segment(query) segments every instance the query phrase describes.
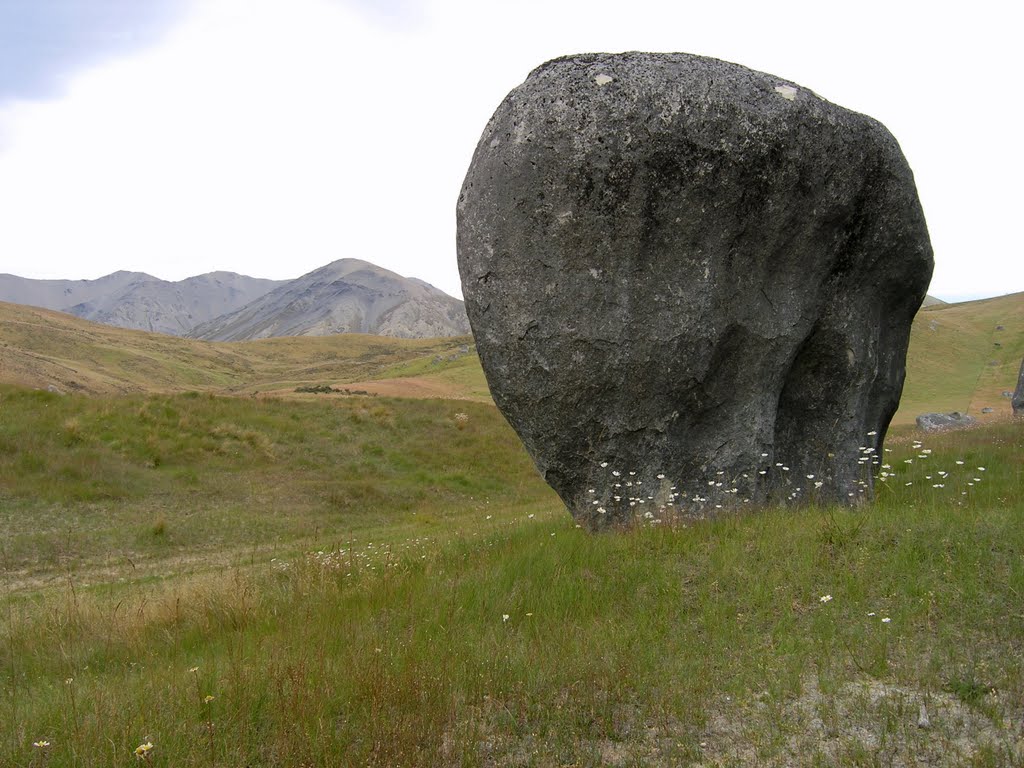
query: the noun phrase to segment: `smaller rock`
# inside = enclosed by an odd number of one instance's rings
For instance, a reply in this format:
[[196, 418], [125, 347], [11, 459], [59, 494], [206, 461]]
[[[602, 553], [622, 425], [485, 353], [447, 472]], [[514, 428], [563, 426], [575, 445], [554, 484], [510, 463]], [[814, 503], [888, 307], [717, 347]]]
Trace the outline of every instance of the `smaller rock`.
[[922, 702], [919, 706], [919, 715], [917, 723], [917, 726], [922, 729], [928, 729], [931, 725], [930, 720], [925, 706]]
[[1001, 346], [1002, 346], [1000, 342], [994, 342], [994, 347], [997, 348], [1001, 348]]
[[986, 414], [991, 413], [995, 410], [991, 407], [985, 407], [981, 409], [981, 413]]
[[962, 428], [974, 424], [976, 420], [972, 417], [958, 412], [953, 412], [948, 414], [938, 413], [930, 413], [919, 415], [916, 419], [916, 423], [918, 428], [925, 431], [939, 431], [950, 429]]
[[995, 328], [996, 331], [1002, 331], [1004, 330], [1004, 326], [1002, 325], [997, 325]]

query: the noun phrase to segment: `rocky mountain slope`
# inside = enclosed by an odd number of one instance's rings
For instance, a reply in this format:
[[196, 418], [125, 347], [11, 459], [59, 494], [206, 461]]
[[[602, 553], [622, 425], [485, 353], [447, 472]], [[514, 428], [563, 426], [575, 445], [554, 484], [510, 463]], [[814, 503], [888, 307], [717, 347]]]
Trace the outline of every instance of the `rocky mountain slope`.
[[194, 338], [218, 341], [236, 341], [281, 336], [315, 336], [342, 333], [362, 333], [405, 338], [419, 338], [463, 335], [471, 333], [462, 302], [420, 280], [405, 278], [385, 269], [357, 259], [343, 259], [329, 264], [275, 289], [238, 310], [196, 327], [188, 335]]
[[213, 272], [175, 282], [165, 281], [144, 273], [120, 271], [94, 280], [36, 280], [5, 274], [0, 276], [0, 301], [29, 305], [65, 312], [81, 318], [119, 327], [178, 335], [183, 335], [197, 325], [241, 307], [285, 282], [254, 278], [228, 272]]

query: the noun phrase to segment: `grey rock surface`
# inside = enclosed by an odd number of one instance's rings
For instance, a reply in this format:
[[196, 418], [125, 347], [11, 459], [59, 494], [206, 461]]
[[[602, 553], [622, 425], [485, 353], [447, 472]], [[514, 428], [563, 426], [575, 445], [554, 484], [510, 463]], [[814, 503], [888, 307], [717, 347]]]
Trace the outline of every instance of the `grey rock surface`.
[[1021, 367], [1019, 373], [1017, 386], [1013, 395], [1011, 402], [1014, 415], [1024, 415], [1024, 360], [1022, 360]]
[[975, 424], [976, 420], [971, 416], [957, 412], [949, 413], [930, 413], [919, 415], [916, 419], [917, 428], [927, 431], [939, 431], [966, 427]]
[[925, 296], [932, 268], [932, 252], [913, 177], [895, 139], [873, 119], [846, 110], [783, 78], [691, 54], [581, 54], [544, 63], [504, 99], [482, 133], [458, 201], [458, 256], [466, 305], [492, 395], [544, 475], [577, 520], [593, 529], [676, 512], [689, 517], [772, 500], [858, 501], [871, 495], [872, 467], [901, 394], [910, 324]]

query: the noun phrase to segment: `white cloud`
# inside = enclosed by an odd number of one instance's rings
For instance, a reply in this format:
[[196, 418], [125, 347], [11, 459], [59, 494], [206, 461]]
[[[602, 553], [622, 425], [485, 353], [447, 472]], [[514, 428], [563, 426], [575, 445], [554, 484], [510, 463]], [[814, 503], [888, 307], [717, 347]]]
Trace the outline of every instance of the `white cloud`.
[[[588, 50], [683, 50], [725, 58], [793, 80], [838, 103], [882, 119], [898, 138], [915, 170], [936, 249], [937, 269], [931, 292], [946, 295], [1024, 290], [1024, 263], [1012, 232], [1021, 162], [1011, 109], [1011, 24], [990, 25], [933, 9], [920, 18], [898, 3], [866, 2], [840, 12], [820, 3], [668, 4], [644, 0], [629, 3], [524, 0], [515, 4], [396, 0], [379, 12], [363, 0], [203, 0], [191, 18], [148, 52], [78, 74], [61, 101], [13, 104], [0, 111], [0, 270], [36, 277], [95, 277], [117, 269], [137, 269], [173, 279], [217, 268], [276, 278], [293, 277], [340, 257], [361, 257], [458, 294], [454, 244], [454, 209], [459, 187], [484, 123], [506, 93], [547, 57]], [[985, 29], [972, 54], [950, 56], [950, 35], [962, 41]]]

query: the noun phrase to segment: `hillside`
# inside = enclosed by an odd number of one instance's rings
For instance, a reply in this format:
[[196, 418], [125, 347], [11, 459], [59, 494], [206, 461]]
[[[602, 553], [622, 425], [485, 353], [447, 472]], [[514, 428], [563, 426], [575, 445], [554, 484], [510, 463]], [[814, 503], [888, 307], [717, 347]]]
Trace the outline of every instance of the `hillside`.
[[421, 281], [404, 277], [364, 261], [343, 258], [279, 287], [236, 311], [195, 327], [189, 335], [194, 338], [218, 341], [235, 341], [283, 336], [318, 336], [343, 333], [365, 333], [402, 338], [419, 338], [468, 335], [470, 330], [462, 302]]
[[[1011, 412], [1010, 400], [1001, 393], [1014, 390], [1024, 350], [1024, 292], [990, 299], [925, 307], [917, 316], [912, 330], [903, 400], [894, 420], [895, 424], [912, 423], [917, 414], [932, 411], [960, 411], [984, 420], [1004, 418]], [[993, 408], [993, 414], [982, 414], [982, 408]]]
[[1024, 764], [1024, 613], [1024, 511], [1019, 473], [1024, 431], [1009, 423], [928, 438], [928, 454], [903, 440], [888, 455], [897, 474], [870, 507], [773, 509], [682, 525], [652, 523], [625, 534], [590, 535], [576, 528], [496, 409], [485, 404], [356, 397], [297, 402], [190, 394], [80, 397], [0, 386], [0, 526], [5, 587], [0, 596], [0, 712], [0, 765], [87, 768], [132, 765], [288, 768], [303, 766], [439, 767], [690, 766], [1018, 766]]
[[[53, 386], [59, 391], [98, 394], [198, 391], [251, 394], [256, 391], [292, 394], [297, 386], [349, 383], [394, 377], [412, 379], [427, 374], [435, 379], [433, 396], [472, 397], [489, 400], [469, 337], [417, 340], [393, 339], [357, 334], [318, 337], [284, 338], [238, 343], [215, 343], [112, 327], [82, 320], [62, 313], [0, 302], [0, 382], [43, 389]], [[445, 376], [452, 378], [452, 384], [445, 384]]]

